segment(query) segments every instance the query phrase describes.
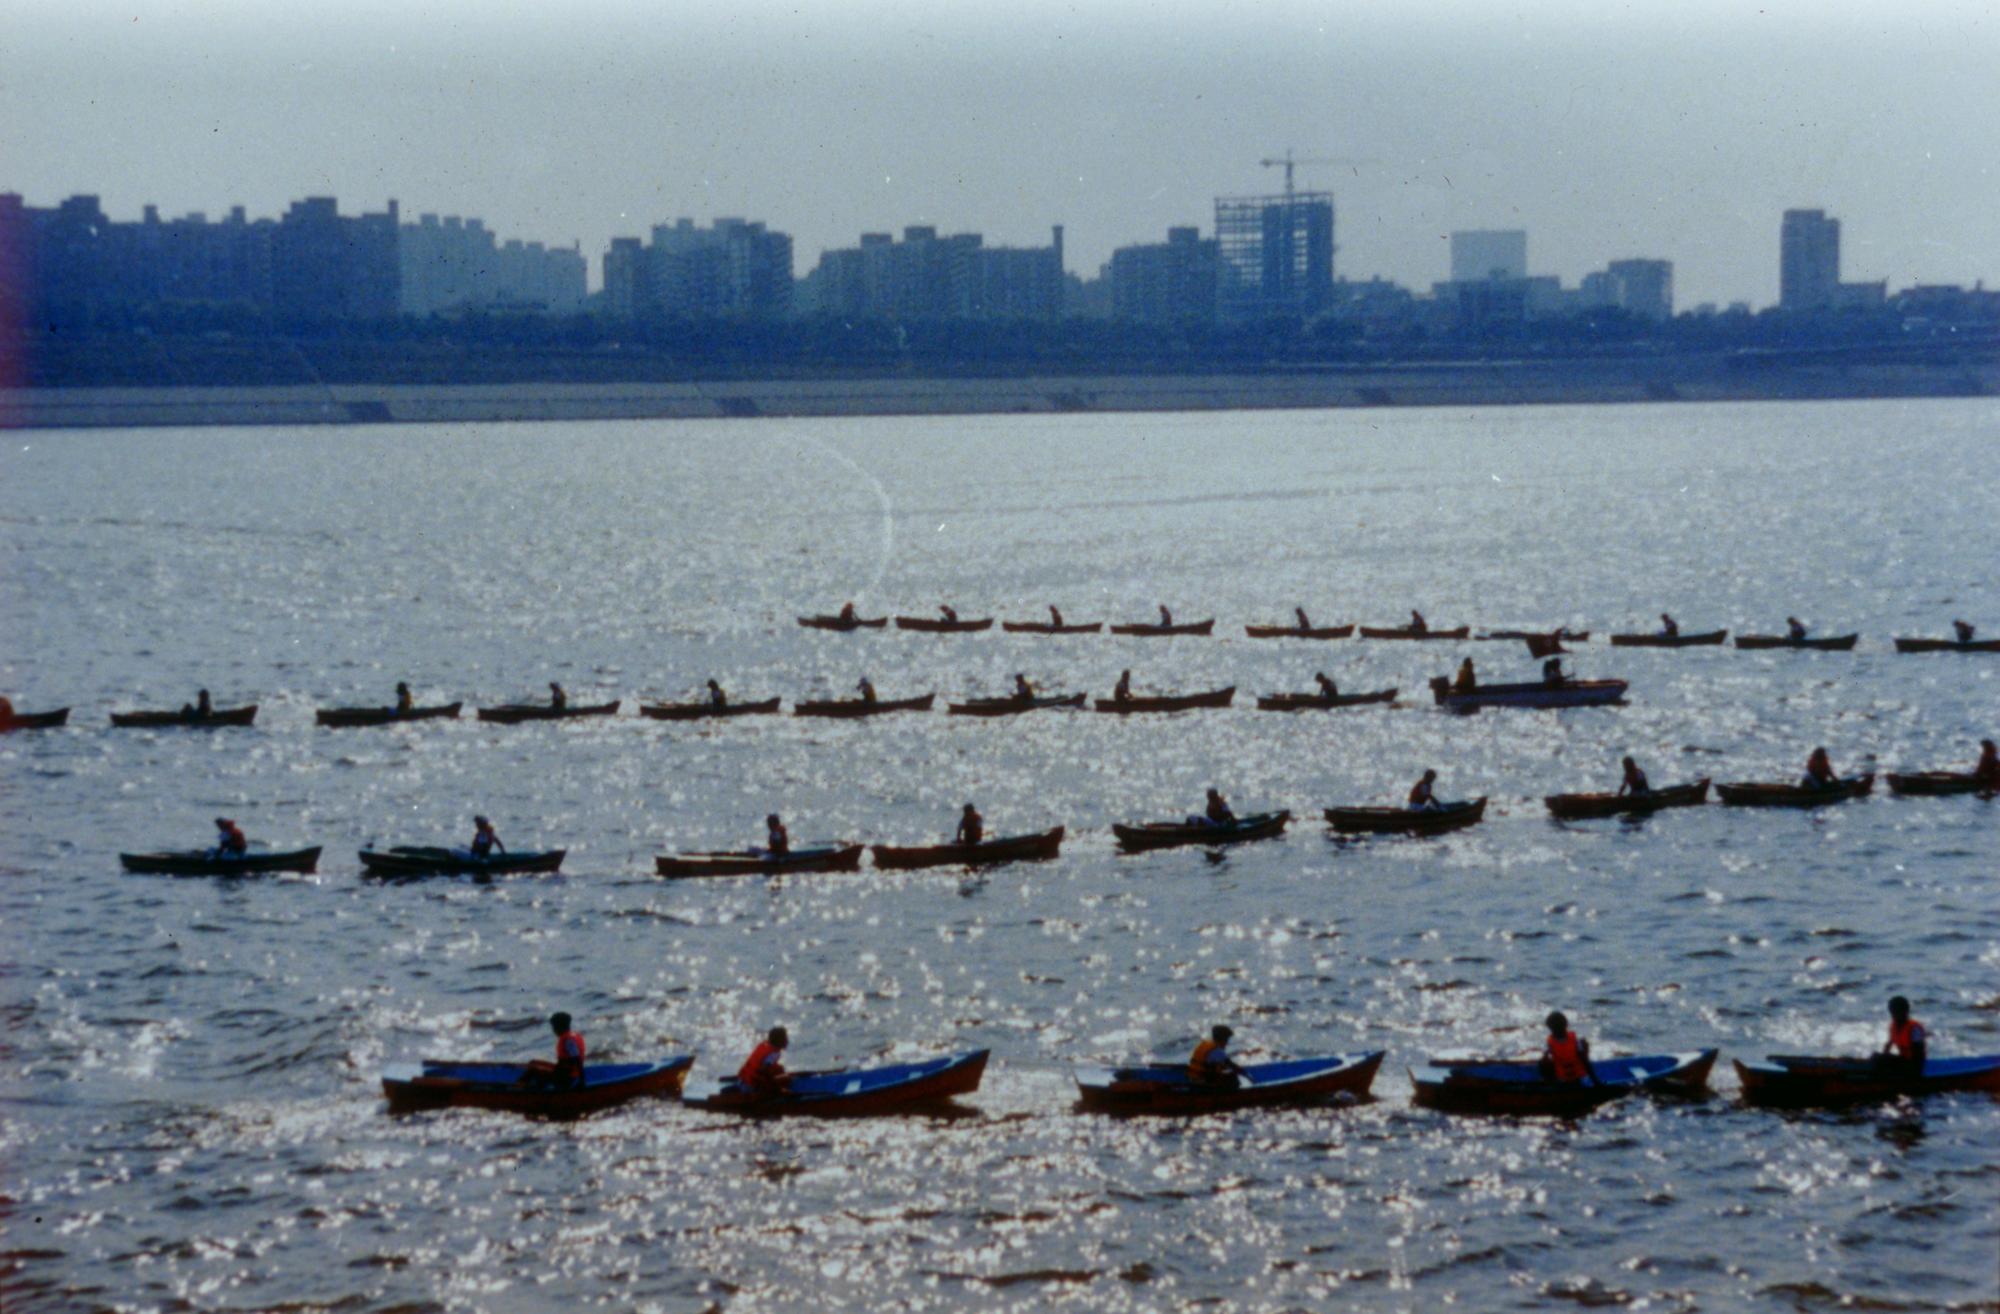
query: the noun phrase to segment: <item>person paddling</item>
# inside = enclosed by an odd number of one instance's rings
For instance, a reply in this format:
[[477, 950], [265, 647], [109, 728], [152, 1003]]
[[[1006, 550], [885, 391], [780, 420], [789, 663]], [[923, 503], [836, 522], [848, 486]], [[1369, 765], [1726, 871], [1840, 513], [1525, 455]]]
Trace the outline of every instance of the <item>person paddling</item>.
[[1227, 1047], [1233, 1036], [1232, 1028], [1218, 1023], [1211, 1030], [1209, 1037], [1198, 1042], [1191, 1055], [1187, 1067], [1189, 1080], [1197, 1085], [1230, 1089], [1238, 1088], [1244, 1075], [1242, 1070], [1227, 1053]]
[[857, 620], [856, 606], [851, 600], [843, 605], [838, 614], [838, 618], [841, 623], [847, 625], [854, 625]]
[[1335, 681], [1323, 673], [1315, 673], [1314, 680], [1325, 697], [1331, 700], [1339, 697], [1338, 687]]
[[241, 859], [247, 855], [248, 844], [247, 837], [234, 820], [226, 817], [216, 817], [214, 821], [218, 834], [218, 841], [212, 855], [220, 859]]
[[1898, 995], [1889, 1000], [1890, 1023], [1886, 1043], [1879, 1056], [1879, 1061], [1908, 1065], [1920, 1073], [1927, 1057], [1927, 1034], [1922, 1024], [1911, 1016], [1911, 1005], [1906, 997]]
[[1828, 789], [1840, 784], [1832, 766], [1826, 748], [1819, 745], [1810, 754], [1800, 786], [1809, 789]]
[[1050, 605], [1048, 609], [1051, 619], [1051, 624], [1053, 628], [1059, 629], [1064, 626], [1064, 621], [1061, 613], [1056, 606]]
[[1473, 660], [1469, 656], [1462, 661], [1453, 682], [1453, 693], [1472, 693], [1476, 688], [1476, 675]]
[[190, 720], [207, 720], [213, 715], [213, 708], [209, 691], [204, 688], [199, 690], [196, 702], [191, 705], [183, 705], [182, 716]]
[[779, 859], [787, 857], [790, 853], [788, 833], [778, 814], [768, 814], [766, 820], [767, 840], [764, 852], [766, 856]]
[[395, 710], [398, 716], [406, 716], [414, 710], [414, 702], [412, 694], [407, 682], [398, 682], [396, 686], [396, 699]]
[[1623, 779], [1617, 792], [1619, 796], [1631, 795], [1636, 796], [1643, 796], [1651, 793], [1649, 782], [1645, 772], [1639, 767], [1634, 758], [1628, 755], [1622, 759]]
[[1678, 637], [1680, 629], [1676, 620], [1669, 614], [1662, 612], [1659, 617], [1662, 623], [1661, 637], [1671, 638]]
[[709, 693], [709, 705], [716, 708], [727, 707], [727, 698], [725, 692], [716, 680], [711, 678], [705, 683]]
[[1310, 631], [1312, 627], [1306, 612], [1300, 607], [1295, 607], [1295, 617], [1299, 631]]
[[1983, 739], [1981, 743], [1981, 754], [1973, 772], [1975, 779], [1988, 791], [2000, 791], [2000, 752], [1992, 739]]
[[1409, 631], [1416, 634], [1422, 634], [1427, 632], [1428, 628], [1427, 622], [1422, 614], [1415, 609], [1411, 609]]
[[967, 802], [964, 806], [955, 834], [953, 843], [961, 845], [976, 846], [983, 841], [983, 818], [972, 802]]
[[858, 682], [856, 687], [863, 704], [871, 706], [877, 703], [878, 697], [871, 680], [864, 676]]
[[1545, 686], [1553, 688], [1561, 687], [1567, 682], [1562, 667], [1561, 659], [1557, 657], [1551, 657], [1544, 662], [1542, 669], [1543, 682]]
[[1961, 619], [1955, 619], [1951, 622], [1959, 644], [1971, 644], [1974, 640], [1975, 626]]
[[1112, 698], [1114, 702], [1123, 703], [1131, 700], [1131, 673], [1128, 668], [1122, 672], [1114, 688]]
[[496, 849], [503, 854], [507, 851], [487, 817], [480, 815], [475, 817], [475, 834], [469, 846], [472, 857], [483, 859], [490, 857]]
[[555, 1058], [553, 1062], [531, 1060], [523, 1076], [525, 1083], [561, 1089], [573, 1089], [584, 1085], [584, 1065], [586, 1049], [583, 1035], [573, 1030], [571, 1015], [563, 1010], [550, 1015], [549, 1024], [555, 1036]]
[[1237, 820], [1236, 816], [1223, 795], [1213, 786], [1207, 790], [1204, 819], [1208, 824], [1216, 826], [1225, 826], [1234, 824]]
[[564, 710], [567, 705], [567, 697], [566, 693], [560, 684], [552, 681], [548, 686], [551, 693], [551, 705], [554, 710]]
[[1590, 1060], [1590, 1049], [1587, 1040], [1569, 1030], [1567, 1018], [1561, 1011], [1553, 1011], [1545, 1019], [1548, 1032], [1539, 1066], [1544, 1080], [1568, 1084], [1579, 1084], [1588, 1079], [1593, 1086], [1602, 1084]]
[[1037, 695], [1032, 685], [1026, 678], [1024, 673], [1015, 673], [1014, 678], [1014, 697], [1024, 702], [1034, 700]]
[[1171, 628], [1174, 623], [1172, 614], [1166, 604], [1159, 604], [1158, 608], [1159, 614], [1159, 625], [1163, 628]]
[[959, 618], [954, 608], [948, 605], [940, 605], [939, 609], [945, 622], [956, 624]]
[[784, 1067], [781, 1057], [789, 1044], [788, 1032], [782, 1025], [772, 1028], [740, 1067], [736, 1077], [738, 1086], [755, 1097], [768, 1098], [783, 1094], [791, 1081]]
[[1804, 641], [1807, 637], [1808, 631], [1804, 623], [1797, 618], [1788, 616], [1786, 619], [1788, 638], [1794, 641]]
[[1419, 781], [1411, 788], [1407, 797], [1407, 810], [1432, 812], [1441, 810], [1442, 805], [1434, 796], [1434, 785], [1437, 778], [1436, 769], [1426, 769]]

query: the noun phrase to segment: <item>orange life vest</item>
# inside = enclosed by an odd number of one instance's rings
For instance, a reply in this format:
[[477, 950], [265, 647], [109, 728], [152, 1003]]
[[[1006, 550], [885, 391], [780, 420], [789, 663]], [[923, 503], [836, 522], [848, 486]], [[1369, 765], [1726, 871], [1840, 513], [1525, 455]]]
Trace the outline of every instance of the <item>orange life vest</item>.
[[1580, 1038], [1573, 1032], [1567, 1032], [1559, 1037], [1552, 1035], [1545, 1041], [1545, 1050], [1551, 1060], [1555, 1080], [1561, 1082], [1577, 1082], [1583, 1080], [1587, 1072], [1580, 1048]]
[[1889, 1045], [1900, 1055], [1906, 1058], [1913, 1057], [1916, 1046], [1925, 1042], [1926, 1035], [1922, 1024], [1913, 1017], [1899, 1023], [1892, 1019], [1889, 1029]]
[[739, 1070], [737, 1080], [743, 1087], [756, 1088], [768, 1080], [764, 1075], [766, 1067], [778, 1067], [780, 1050], [767, 1040], [759, 1043]]
[[247, 838], [238, 825], [232, 824], [223, 829], [220, 848], [223, 853], [237, 855], [247, 852]]
[[586, 1051], [584, 1039], [580, 1033], [570, 1031], [559, 1034], [556, 1039], [556, 1066], [560, 1069], [581, 1073]]
[[1196, 1045], [1188, 1064], [1188, 1072], [1190, 1079], [1198, 1081], [1203, 1080], [1209, 1076], [1209, 1059], [1221, 1046], [1211, 1039], [1203, 1039]]

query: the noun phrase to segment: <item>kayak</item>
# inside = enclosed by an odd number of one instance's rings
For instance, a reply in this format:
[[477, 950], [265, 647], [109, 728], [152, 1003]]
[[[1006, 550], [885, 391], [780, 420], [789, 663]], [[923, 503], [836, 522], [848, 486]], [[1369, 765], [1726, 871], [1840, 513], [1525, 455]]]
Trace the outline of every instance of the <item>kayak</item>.
[[456, 719], [460, 714], [462, 702], [454, 702], [446, 705], [418, 706], [405, 711], [392, 707], [352, 708], [331, 708], [316, 710], [316, 724], [327, 727], [363, 727], [426, 719]]
[[1462, 713], [1476, 712], [1486, 707], [1505, 707], [1545, 709], [1608, 705], [1622, 702], [1629, 685], [1623, 680], [1565, 680], [1559, 684], [1550, 684], [1543, 681], [1478, 685], [1468, 692], [1455, 692], [1446, 677], [1434, 677], [1428, 682], [1436, 703], [1447, 710]]
[[900, 700], [879, 700], [869, 701], [860, 699], [795, 702], [793, 712], [794, 716], [819, 717], [854, 718], [903, 711], [930, 711], [936, 694], [930, 693], [919, 697]]
[[1822, 638], [1795, 638], [1788, 636], [1750, 635], [1739, 635], [1733, 643], [1738, 649], [1753, 650], [1786, 648], [1834, 651], [1848, 651], [1854, 648], [1858, 639], [1858, 632], [1841, 636]]
[[994, 623], [991, 618], [960, 620], [936, 618], [896, 616], [895, 625], [899, 630], [928, 633], [968, 633], [989, 630]]
[[16, 713], [0, 718], [0, 733], [31, 729], [55, 728], [66, 724], [70, 709], [65, 707], [46, 712], [36, 713]]
[[1911, 773], [1890, 773], [1885, 777], [1891, 791], [1898, 795], [1950, 795], [1972, 793], [1984, 793], [1990, 795], [2000, 793], [2000, 782], [1982, 779], [1973, 772], [1955, 772], [1934, 771]]
[[1325, 816], [1335, 831], [1345, 833], [1405, 833], [1428, 834], [1470, 826], [1482, 820], [1487, 799], [1483, 796], [1472, 800], [1446, 803], [1434, 810], [1386, 807], [1328, 807]]
[[1230, 687], [1196, 694], [1145, 697], [1097, 699], [1093, 705], [1098, 712], [1120, 714], [1167, 712], [1204, 708], [1227, 707], [1232, 703], [1235, 686]]
[[1905, 1096], [1920, 1096], [1949, 1091], [1980, 1091], [2000, 1094], [2000, 1055], [1925, 1060], [1920, 1073], [1907, 1061], [1870, 1057], [1772, 1056], [1761, 1062], [1734, 1061], [1745, 1103], [1784, 1107], [1803, 1107], [1885, 1101]]
[[144, 711], [110, 714], [111, 724], [116, 727], [135, 728], [246, 726], [253, 723], [258, 707], [253, 704], [235, 708], [217, 708], [205, 716], [188, 709], [172, 711]]
[[520, 1063], [428, 1060], [388, 1065], [380, 1082], [392, 1112], [451, 1107], [472, 1107], [551, 1118], [575, 1117], [640, 1097], [677, 1098], [694, 1060], [692, 1056], [679, 1056], [652, 1063], [611, 1064], [586, 1062], [581, 1086], [558, 1088], [527, 1084], [528, 1065]]
[[1352, 624], [1325, 627], [1308, 627], [1265, 625], [1245, 625], [1247, 637], [1261, 639], [1292, 638], [1314, 640], [1332, 640], [1350, 637], [1357, 628]]
[[1954, 639], [1928, 638], [1896, 638], [1894, 642], [1896, 651], [1902, 653], [1954, 652], [1975, 653], [2000, 653], [2000, 639], [1975, 640], [1962, 642]]
[[1155, 623], [1139, 623], [1115, 624], [1110, 626], [1110, 633], [1117, 635], [1158, 637], [1165, 636], [1205, 636], [1211, 634], [1215, 621], [1210, 619], [1198, 622], [1165, 624]]
[[666, 720], [684, 720], [718, 718], [777, 713], [782, 699], [774, 697], [767, 700], [717, 705], [709, 702], [682, 704], [639, 704], [639, 711], [643, 717]]
[[1715, 631], [1669, 635], [1661, 634], [1612, 634], [1609, 642], [1614, 646], [1675, 648], [1697, 646], [1720, 646], [1729, 632], [1725, 629]]
[[1474, 636], [1477, 641], [1501, 641], [1505, 640], [1532, 641], [1547, 643], [1574, 642], [1586, 642], [1590, 639], [1591, 631], [1572, 631], [1561, 628], [1549, 631], [1515, 630], [1496, 630]]
[[1261, 1106], [1318, 1104], [1342, 1095], [1365, 1100], [1384, 1056], [1383, 1050], [1359, 1053], [1241, 1065], [1241, 1081], [1230, 1085], [1196, 1082], [1189, 1077], [1187, 1065], [1152, 1064], [1115, 1068], [1080, 1066], [1073, 1072], [1083, 1107], [1099, 1111], [1134, 1114], [1185, 1115]]
[[692, 1107], [751, 1116], [863, 1116], [920, 1110], [978, 1090], [990, 1051], [983, 1049], [914, 1063], [794, 1074], [786, 1090], [770, 1095], [753, 1095], [732, 1079], [719, 1083], [702, 1094], [684, 1097], [684, 1102]]
[[1097, 633], [1103, 629], [1103, 622], [1087, 623], [1064, 623], [1059, 625], [1052, 622], [1018, 622], [1004, 621], [1001, 627], [1005, 632], [1014, 633], [1046, 635]]
[[1546, 796], [1544, 801], [1550, 813], [1558, 819], [1578, 819], [1625, 815], [1643, 815], [1666, 809], [1701, 805], [1706, 802], [1710, 779], [1703, 778], [1698, 781], [1651, 790], [1645, 793], [1577, 793]]
[[1059, 826], [1045, 832], [984, 840], [977, 845], [947, 844], [925, 847], [871, 846], [874, 864], [879, 869], [908, 869], [947, 865], [979, 865], [1028, 860], [1046, 860], [1056, 858], [1066, 830]]
[[774, 857], [762, 852], [698, 852], [656, 856], [656, 874], [665, 877], [735, 876], [858, 870], [863, 847], [859, 844], [841, 844], [791, 850], [785, 857]]
[[1811, 788], [1793, 784], [1745, 782], [1718, 784], [1714, 787], [1720, 800], [1725, 805], [1740, 806], [1812, 808], [1871, 794], [1874, 776], [1870, 775], [1842, 779], [1830, 786]]
[[218, 857], [209, 850], [144, 853], [140, 854], [122, 853], [118, 856], [125, 870], [132, 873], [201, 876], [251, 874], [276, 871], [313, 873], [322, 850], [320, 845], [293, 851], [255, 852], [238, 857]]
[[1274, 838], [1281, 835], [1291, 816], [1288, 811], [1245, 815], [1227, 823], [1194, 822], [1151, 822], [1134, 825], [1114, 824], [1112, 829], [1120, 845], [1130, 851], [1189, 845], [1211, 846]]
[[483, 858], [474, 856], [468, 850], [429, 846], [397, 846], [387, 850], [363, 849], [358, 855], [366, 874], [375, 876], [486, 875], [522, 873], [558, 872], [567, 850], [491, 854]]
[[797, 623], [803, 627], [843, 632], [866, 628], [871, 629], [886, 628], [889, 617], [868, 618], [846, 618], [836, 615], [797, 616]]
[[1256, 705], [1259, 710], [1279, 711], [1328, 710], [1344, 707], [1393, 703], [1399, 690], [1392, 688], [1366, 693], [1328, 696], [1322, 693], [1280, 693], [1256, 698]]
[[554, 720], [615, 715], [621, 703], [617, 699], [607, 703], [592, 705], [566, 705], [560, 708], [539, 704], [503, 705], [477, 709], [477, 719], [483, 722], [514, 724], [527, 721]]
[[1469, 636], [1469, 626], [1462, 626], [1452, 629], [1431, 629], [1417, 630], [1407, 627], [1380, 628], [1363, 626], [1358, 629], [1362, 638], [1388, 640], [1463, 640]]
[[963, 703], [948, 704], [947, 714], [990, 717], [1009, 715], [1050, 708], [1081, 708], [1086, 700], [1086, 694], [1079, 693], [1072, 695], [1057, 695], [1024, 699], [1017, 697], [973, 699]]
[[1528, 1116], [1577, 1116], [1616, 1099], [1641, 1091], [1688, 1097], [1703, 1094], [1718, 1051], [1712, 1048], [1688, 1053], [1593, 1059], [1593, 1066], [1602, 1084], [1583, 1082], [1567, 1083], [1544, 1080], [1536, 1061], [1435, 1061], [1410, 1070], [1417, 1105], [1451, 1112]]

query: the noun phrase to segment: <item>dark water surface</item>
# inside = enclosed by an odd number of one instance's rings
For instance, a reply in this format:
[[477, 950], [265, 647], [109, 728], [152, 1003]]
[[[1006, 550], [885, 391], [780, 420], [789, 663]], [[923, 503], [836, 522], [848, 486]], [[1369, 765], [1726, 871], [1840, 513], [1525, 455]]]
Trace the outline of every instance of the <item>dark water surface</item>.
[[[1701, 809], [1641, 823], [1551, 824], [1541, 794], [1610, 785], [1629, 750], [1655, 779], [1791, 779], [1816, 742], [1844, 769], [1961, 767], [2000, 725], [2000, 658], [1895, 656], [1888, 639], [1967, 617], [2000, 634], [2000, 407], [1967, 402], [19, 434], [0, 453], [0, 688], [25, 709], [74, 705], [68, 730], [0, 739], [0, 1305], [9, 1310], [1040, 1309], [2000, 1309], [2000, 1106], [1979, 1096], [1796, 1117], [1741, 1108], [1726, 1058], [1705, 1104], [1622, 1103], [1580, 1123], [1455, 1119], [1411, 1108], [1406, 1066], [1429, 1054], [1528, 1050], [1549, 1007], [1564, 1007], [1602, 1052], [1723, 1047], [1726, 1057], [1875, 1046], [1888, 993], [1912, 995], [1940, 1053], [2000, 1051], [2000, 805], [1878, 797], [1809, 816]], [[697, 1079], [734, 1067], [764, 1026], [789, 1022], [801, 1067], [991, 1046], [994, 1062], [967, 1118], [755, 1125], [650, 1102], [564, 1126], [471, 1111], [389, 1118], [376, 1082], [396, 1059], [541, 1054], [554, 1008], [570, 1008], [602, 1058], [697, 1052]], [[1052, 714], [988, 723], [931, 715], [846, 724], [755, 718], [703, 728], [620, 718], [558, 725], [315, 729], [314, 706], [386, 702], [400, 677], [425, 701], [514, 701], [560, 679], [576, 699], [690, 696], [712, 674], [739, 696], [838, 694], [867, 672], [885, 695], [998, 693], [1017, 669], [1049, 687], [1104, 693], [1124, 666], [1142, 687], [1240, 687], [1235, 709], [1159, 719]], [[1181, 1053], [1215, 1020], [1252, 1056], [1389, 1050], [1369, 1106], [1121, 1123], [1072, 1111], [1071, 1062]], [[1577, 670], [1633, 682], [1623, 709], [1447, 717], [1413, 695], [1471, 653], [1489, 679], [1535, 671], [1515, 644], [1250, 643], [1243, 622], [1284, 620], [1296, 603], [1328, 622], [1589, 626]], [[1060, 861], [993, 871], [670, 883], [648, 874], [661, 849], [743, 846], [776, 807], [799, 840], [941, 838], [968, 797], [1000, 833], [1069, 825]], [[1487, 824], [1441, 840], [1336, 843], [1311, 819], [1269, 845], [1119, 857], [1108, 824], [1191, 811], [1212, 782], [1244, 809], [1393, 801], [1430, 764], [1448, 796], [1492, 795]], [[863, 609], [1144, 619], [1158, 602], [1219, 621], [1214, 640], [811, 634], [790, 619], [853, 597]], [[560, 877], [383, 885], [358, 878], [360, 844], [462, 841], [480, 810], [513, 846], [567, 845]], [[222, 812], [274, 847], [327, 845], [319, 875], [211, 882], [121, 875], [118, 850], [199, 845]], [[1663, 607], [1693, 628], [1861, 630], [1855, 653], [1610, 650], [1604, 632], [1649, 627]], [[181, 704], [198, 686], [263, 708], [248, 731], [110, 731], [110, 709]], [[1293, 717], [1251, 711], [1252, 694], [1309, 687], [1316, 668], [1354, 689], [1401, 686], [1401, 707]]]

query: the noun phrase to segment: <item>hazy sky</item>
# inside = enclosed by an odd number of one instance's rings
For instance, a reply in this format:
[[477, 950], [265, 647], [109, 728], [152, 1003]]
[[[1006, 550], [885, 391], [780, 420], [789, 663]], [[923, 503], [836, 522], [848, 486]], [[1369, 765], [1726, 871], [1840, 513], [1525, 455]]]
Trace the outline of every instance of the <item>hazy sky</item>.
[[1116, 245], [1161, 240], [1169, 224], [1212, 226], [1214, 196], [1279, 190], [1280, 175], [1257, 162], [1287, 149], [1343, 163], [1300, 168], [1299, 184], [1336, 193], [1339, 274], [1427, 285], [1447, 275], [1446, 234], [1457, 228], [1526, 227], [1532, 271], [1575, 279], [1617, 257], [1673, 259], [1678, 302], [1776, 299], [1780, 210], [1821, 206], [1843, 220], [1844, 277], [1906, 283], [2000, 281], [2000, 0], [1732, 0], [1294, 3], [908, 3], [903, 0], [733, 0], [727, 3], [325, 3], [0, 0], [0, 185], [44, 206], [74, 192], [98, 192], [115, 218], [137, 217], [140, 207], [277, 215], [293, 197], [334, 193], [350, 213], [397, 198], [406, 211], [480, 215], [502, 235], [584, 245], [595, 282], [606, 241], [676, 217], [750, 216], [792, 234], [801, 276], [825, 248], [916, 222], [984, 233], [989, 244], [1045, 245], [1049, 224], [1065, 224], [1070, 270], [1091, 276]]

